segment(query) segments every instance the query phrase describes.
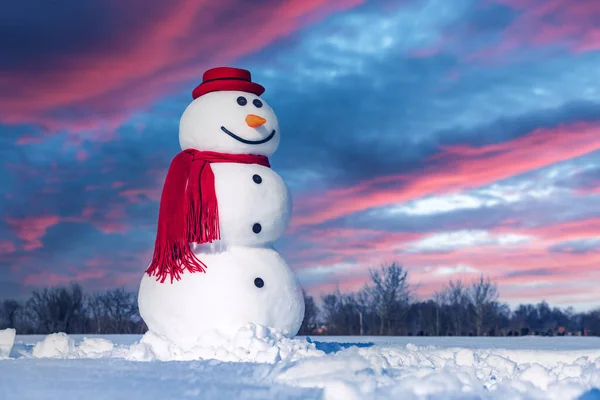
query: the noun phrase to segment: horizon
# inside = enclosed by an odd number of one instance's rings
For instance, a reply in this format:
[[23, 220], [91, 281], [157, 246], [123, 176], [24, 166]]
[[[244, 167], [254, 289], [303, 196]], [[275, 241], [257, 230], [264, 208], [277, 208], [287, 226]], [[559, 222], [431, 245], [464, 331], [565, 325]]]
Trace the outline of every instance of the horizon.
[[3, 147], [0, 180], [0, 298], [25, 298], [31, 290], [76, 281], [88, 291], [101, 291], [122, 286], [135, 292], [152, 255], [161, 190], [170, 161], [179, 151], [178, 122], [205, 70], [218, 66], [245, 67], [266, 90], [262, 97], [276, 110], [282, 131], [281, 144], [270, 162], [291, 188], [294, 204], [292, 222], [284, 237], [274, 244], [315, 299], [339, 286], [344, 293], [360, 289], [369, 279], [369, 269], [394, 260], [403, 266], [425, 299], [451, 279], [469, 282], [483, 274], [499, 285], [500, 301], [511, 304], [548, 302], [552, 306], [587, 311], [600, 307], [600, 143], [600, 32], [595, 22], [600, 16], [600, 4], [537, 0], [408, 0], [263, 1], [258, 5], [235, 0], [205, 9], [199, 2], [180, 0], [175, 7], [156, 1], [126, 4], [70, 1], [41, 5], [42, 21], [16, 3], [8, 5], [0, 20], [0, 47], [7, 56], [0, 61], [0, 142]]

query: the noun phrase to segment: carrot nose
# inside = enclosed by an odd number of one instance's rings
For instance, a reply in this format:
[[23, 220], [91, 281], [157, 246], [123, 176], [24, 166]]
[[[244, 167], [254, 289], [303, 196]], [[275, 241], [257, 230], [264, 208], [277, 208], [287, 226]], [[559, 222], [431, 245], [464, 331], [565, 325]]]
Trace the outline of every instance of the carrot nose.
[[259, 116], [252, 114], [248, 114], [245, 119], [247, 125], [251, 127], [256, 128], [266, 123], [266, 119], [263, 118]]

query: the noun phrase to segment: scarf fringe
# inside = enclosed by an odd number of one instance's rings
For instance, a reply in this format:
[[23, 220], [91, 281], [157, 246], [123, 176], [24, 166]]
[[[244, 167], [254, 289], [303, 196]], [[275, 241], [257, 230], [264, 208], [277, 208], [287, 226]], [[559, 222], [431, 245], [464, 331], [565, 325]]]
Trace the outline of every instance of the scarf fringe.
[[191, 273], [200, 272], [206, 272], [207, 265], [200, 261], [196, 256], [190, 247], [189, 242], [174, 241], [170, 241], [166, 243], [161, 243], [160, 247], [156, 246], [161, 250], [155, 252], [151, 264], [146, 272], [150, 276], [156, 276], [159, 283], [164, 283], [169, 275], [171, 283], [175, 280], [180, 280], [182, 275], [186, 270]]
[[206, 272], [207, 265], [198, 258], [190, 247], [190, 243], [210, 243], [220, 239], [220, 230], [218, 206], [213, 172], [210, 164], [214, 162], [234, 162], [246, 164], [256, 163], [270, 168], [269, 159], [263, 156], [238, 154], [227, 154], [212, 152], [205, 152], [189, 149], [181, 152], [172, 161], [166, 178], [161, 197], [156, 241], [152, 261], [145, 272], [150, 276], [156, 276], [158, 281], [164, 283], [169, 275], [171, 280], [180, 280], [182, 275], [186, 270], [191, 273]]

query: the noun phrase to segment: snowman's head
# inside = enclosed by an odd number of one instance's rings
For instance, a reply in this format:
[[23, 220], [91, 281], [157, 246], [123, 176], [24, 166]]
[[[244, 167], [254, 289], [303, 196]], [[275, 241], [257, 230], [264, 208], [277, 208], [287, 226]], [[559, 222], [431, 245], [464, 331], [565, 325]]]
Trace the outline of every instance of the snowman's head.
[[226, 90], [207, 93], [195, 99], [185, 110], [180, 120], [179, 139], [182, 150], [191, 149], [237, 154], [250, 154], [261, 155], [269, 157], [275, 152], [279, 144], [280, 136], [278, 121], [273, 109], [269, 106], [265, 100], [252, 93], [233, 90]]

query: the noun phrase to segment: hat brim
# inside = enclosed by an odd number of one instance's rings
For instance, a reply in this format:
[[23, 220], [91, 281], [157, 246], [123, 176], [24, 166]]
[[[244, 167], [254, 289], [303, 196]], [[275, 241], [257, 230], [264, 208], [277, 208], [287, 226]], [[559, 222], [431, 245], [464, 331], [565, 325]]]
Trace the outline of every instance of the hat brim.
[[195, 88], [192, 93], [193, 100], [207, 93], [218, 91], [239, 91], [251, 93], [260, 96], [266, 89], [261, 85], [256, 83], [243, 80], [229, 79], [220, 79], [202, 83]]

